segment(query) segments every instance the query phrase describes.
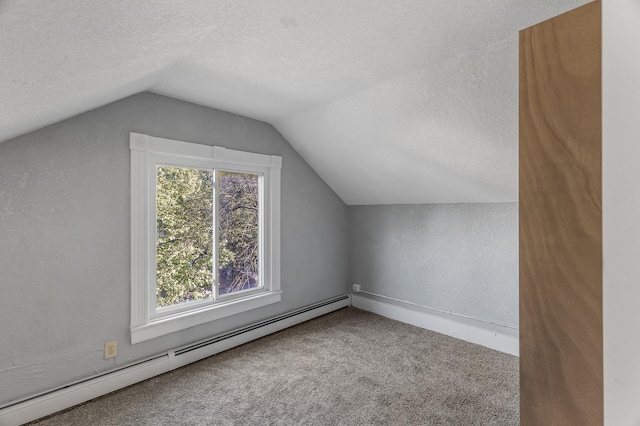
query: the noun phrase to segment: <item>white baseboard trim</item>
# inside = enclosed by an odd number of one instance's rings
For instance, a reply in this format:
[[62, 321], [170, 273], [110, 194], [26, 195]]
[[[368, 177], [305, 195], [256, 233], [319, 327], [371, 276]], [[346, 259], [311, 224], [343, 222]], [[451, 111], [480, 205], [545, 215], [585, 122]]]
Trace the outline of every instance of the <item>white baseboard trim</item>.
[[6, 426], [19, 425], [54, 413], [141, 381], [169, 371], [168, 354], [164, 356], [129, 367], [57, 390], [35, 398], [27, 400], [0, 410], [0, 426]]
[[489, 330], [482, 326], [480, 322], [476, 325], [468, 324], [458, 320], [420, 310], [416, 307], [409, 308], [363, 296], [356, 294], [351, 295], [352, 306], [367, 311], [389, 318], [423, 328], [503, 352], [517, 356], [519, 355], [519, 341], [518, 337]]
[[300, 309], [190, 345], [172, 350], [147, 360], [107, 373], [68, 385], [53, 391], [18, 402], [0, 410], [0, 426], [16, 426], [54, 413], [164, 373], [248, 342], [320, 316], [351, 305], [351, 298], [345, 295]]

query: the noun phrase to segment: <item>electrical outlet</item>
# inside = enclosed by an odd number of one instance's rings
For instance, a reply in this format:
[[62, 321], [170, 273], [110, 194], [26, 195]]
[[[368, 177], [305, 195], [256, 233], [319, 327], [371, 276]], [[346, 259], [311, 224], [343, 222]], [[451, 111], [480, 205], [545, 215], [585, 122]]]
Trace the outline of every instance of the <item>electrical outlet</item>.
[[355, 284], [354, 282], [353, 287], [353, 292], [355, 293], [360, 292], [361, 288], [362, 287], [358, 284]]
[[104, 359], [116, 358], [117, 354], [117, 340], [106, 342], [105, 341], [104, 348]]

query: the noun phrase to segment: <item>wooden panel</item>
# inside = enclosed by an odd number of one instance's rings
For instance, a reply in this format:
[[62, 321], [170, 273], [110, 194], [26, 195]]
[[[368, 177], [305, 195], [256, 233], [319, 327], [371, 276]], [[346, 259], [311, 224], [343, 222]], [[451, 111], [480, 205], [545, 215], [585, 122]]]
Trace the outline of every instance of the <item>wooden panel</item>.
[[520, 274], [520, 339], [521, 425], [602, 425], [603, 421], [602, 267], [601, 78], [601, 3], [597, 1], [522, 31], [520, 35]]

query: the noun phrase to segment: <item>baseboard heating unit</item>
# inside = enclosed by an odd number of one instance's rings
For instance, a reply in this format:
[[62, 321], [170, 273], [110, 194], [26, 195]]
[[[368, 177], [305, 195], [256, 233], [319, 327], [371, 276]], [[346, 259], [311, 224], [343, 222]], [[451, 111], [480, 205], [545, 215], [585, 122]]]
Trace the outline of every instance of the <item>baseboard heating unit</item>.
[[351, 302], [350, 296], [346, 294], [311, 305], [224, 333], [189, 345], [183, 346], [138, 362], [48, 391], [34, 396], [10, 403], [0, 408], [0, 426], [10, 426], [19, 425], [45, 416], [161, 374], [251, 341], [342, 308], [350, 306]]

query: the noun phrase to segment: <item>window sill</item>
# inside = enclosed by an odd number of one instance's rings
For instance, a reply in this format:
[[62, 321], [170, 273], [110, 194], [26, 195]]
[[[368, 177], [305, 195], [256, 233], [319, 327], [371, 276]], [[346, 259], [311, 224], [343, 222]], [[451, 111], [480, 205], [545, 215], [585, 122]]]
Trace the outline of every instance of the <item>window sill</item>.
[[269, 292], [255, 293], [242, 298], [239, 298], [204, 306], [200, 308], [182, 312], [150, 320], [145, 324], [131, 328], [131, 340], [132, 344], [148, 340], [216, 320], [227, 317], [272, 304], [277, 303], [281, 301], [281, 291]]

